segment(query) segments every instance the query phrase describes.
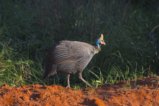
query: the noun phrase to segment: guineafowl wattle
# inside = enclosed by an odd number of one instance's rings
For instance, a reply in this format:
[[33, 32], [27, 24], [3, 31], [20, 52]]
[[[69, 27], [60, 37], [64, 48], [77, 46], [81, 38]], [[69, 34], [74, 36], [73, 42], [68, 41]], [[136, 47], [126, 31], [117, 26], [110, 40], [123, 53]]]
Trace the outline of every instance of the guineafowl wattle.
[[86, 85], [91, 86], [88, 82], [83, 79], [82, 74], [83, 71], [90, 61], [94, 55], [98, 53], [101, 49], [100, 47], [101, 45], [105, 45], [104, 39], [103, 38], [103, 34], [101, 34], [100, 38], [96, 40], [96, 46], [94, 46], [84, 42], [74, 41], [67, 41], [69, 40], [60, 41], [58, 45], [57, 45], [52, 49], [51, 50], [48, 54], [44, 64], [44, 78], [45, 78], [49, 76], [54, 75], [59, 72], [66, 73], [67, 75], [67, 87], [70, 87], [70, 74], [78, 73], [79, 79], [81, 79]]

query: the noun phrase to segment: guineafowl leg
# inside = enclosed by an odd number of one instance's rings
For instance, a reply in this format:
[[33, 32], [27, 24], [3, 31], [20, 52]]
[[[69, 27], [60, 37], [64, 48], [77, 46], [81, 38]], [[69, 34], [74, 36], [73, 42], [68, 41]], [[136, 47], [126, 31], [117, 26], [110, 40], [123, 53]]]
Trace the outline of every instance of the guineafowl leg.
[[67, 88], [70, 88], [70, 74], [67, 74]]
[[83, 81], [84, 83], [90, 87], [93, 87], [82, 77], [82, 73], [79, 73], [79, 79]]

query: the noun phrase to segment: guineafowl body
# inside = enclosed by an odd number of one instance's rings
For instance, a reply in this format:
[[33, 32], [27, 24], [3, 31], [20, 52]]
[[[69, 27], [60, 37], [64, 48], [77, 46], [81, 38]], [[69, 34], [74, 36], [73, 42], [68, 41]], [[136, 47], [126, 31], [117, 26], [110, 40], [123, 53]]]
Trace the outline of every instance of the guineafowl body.
[[71, 41], [65, 40], [64, 41], [60, 41], [59, 44], [58, 44], [52, 49], [51, 50], [48, 55], [45, 62], [45, 67], [44, 78], [48, 77], [49, 76], [53, 75], [59, 72], [62, 73], [66, 73], [67, 75], [67, 87], [70, 87], [70, 74], [78, 73], [80, 79], [89, 86], [91, 86], [88, 82], [83, 79], [82, 74], [83, 71], [90, 61], [94, 55], [98, 53], [100, 50], [100, 48], [96, 46], [94, 46], [84, 42], [75, 41]]

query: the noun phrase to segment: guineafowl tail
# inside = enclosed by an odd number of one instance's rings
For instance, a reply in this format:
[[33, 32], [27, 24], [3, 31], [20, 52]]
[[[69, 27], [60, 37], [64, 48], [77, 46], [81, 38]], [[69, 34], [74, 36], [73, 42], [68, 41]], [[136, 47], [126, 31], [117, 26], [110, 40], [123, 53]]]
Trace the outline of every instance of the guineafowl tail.
[[45, 62], [43, 66], [43, 71], [44, 69], [43, 75], [43, 79], [46, 79], [48, 77], [50, 70], [52, 70], [51, 66], [52, 65], [47, 62]]
[[44, 79], [57, 73], [56, 71], [56, 67], [58, 67], [52, 63], [54, 63], [53, 59], [53, 55], [52, 55], [55, 48], [58, 43], [55, 44], [50, 48], [47, 50], [46, 58], [43, 60], [43, 64], [42, 64], [44, 72], [43, 75], [43, 79]]
[[56, 69], [56, 65], [55, 65], [50, 64], [46, 65], [43, 76], [43, 79], [46, 79], [47, 77], [55, 75], [57, 73]]
[[44, 79], [52, 75], [56, 74], [56, 65], [53, 64], [53, 61], [51, 56], [50, 58], [49, 54], [45, 60], [44, 60], [43, 64], [43, 68], [44, 72], [43, 75], [43, 79]]

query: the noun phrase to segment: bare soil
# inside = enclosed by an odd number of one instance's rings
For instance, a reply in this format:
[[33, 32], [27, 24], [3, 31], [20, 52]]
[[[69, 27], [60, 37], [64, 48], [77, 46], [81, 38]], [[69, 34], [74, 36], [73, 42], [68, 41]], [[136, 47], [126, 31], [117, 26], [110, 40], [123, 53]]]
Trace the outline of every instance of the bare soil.
[[149, 78], [144, 78], [133, 81], [121, 82], [116, 84], [110, 85], [105, 85], [95, 89], [96, 88], [87, 88], [79, 90], [75, 90], [70, 88], [66, 88], [61, 86], [54, 85], [50, 86], [45, 86], [37, 84], [31, 85], [27, 85], [19, 87], [13, 87], [6, 85], [1, 86], [0, 89], [0, 106], [159, 106], [159, 78], [157, 77], [147, 77]]

